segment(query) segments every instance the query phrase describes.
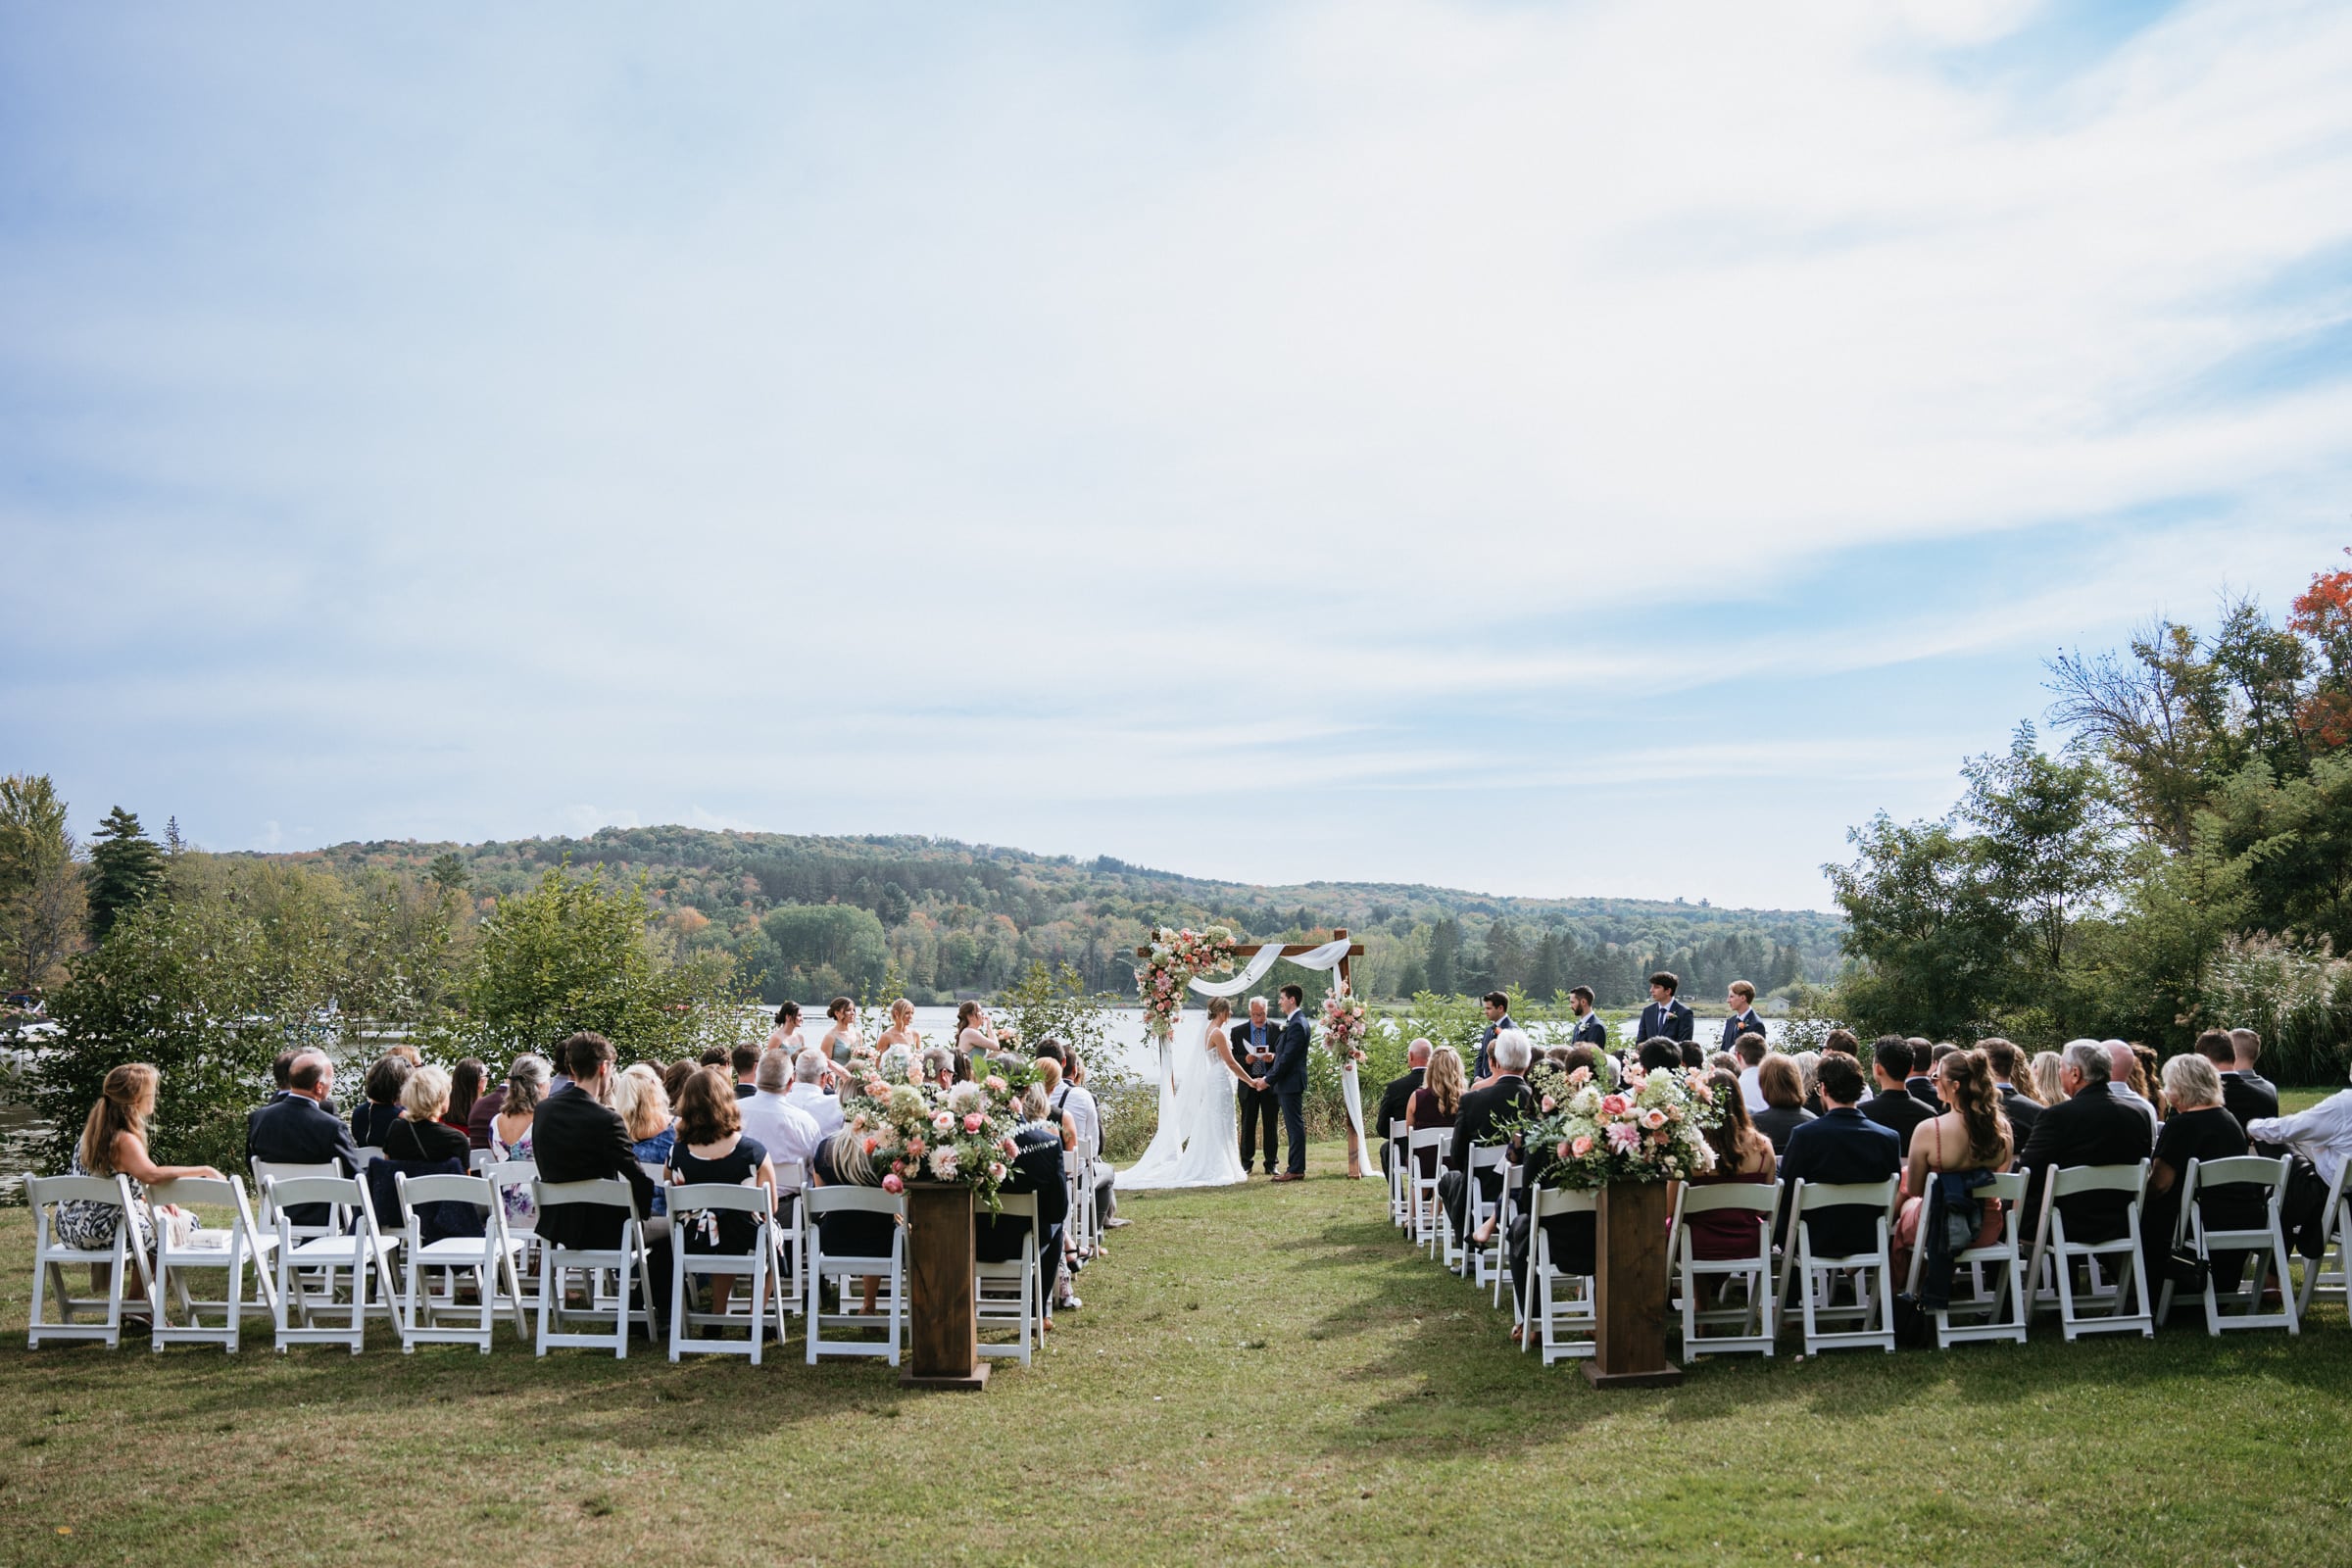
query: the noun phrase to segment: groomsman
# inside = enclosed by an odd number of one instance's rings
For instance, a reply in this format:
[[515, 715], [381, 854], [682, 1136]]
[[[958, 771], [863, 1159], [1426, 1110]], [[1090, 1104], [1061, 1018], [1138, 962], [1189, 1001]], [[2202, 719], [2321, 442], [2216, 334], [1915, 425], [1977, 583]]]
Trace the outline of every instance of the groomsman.
[[1596, 1015], [1593, 992], [1588, 986], [1578, 985], [1569, 991], [1570, 1004], [1577, 1021], [1570, 1042], [1571, 1046], [1588, 1045], [1605, 1052], [1608, 1042], [1607, 1024]]
[[1692, 1041], [1694, 1020], [1691, 1008], [1678, 999], [1679, 977], [1671, 971], [1660, 970], [1648, 979], [1653, 1000], [1642, 1011], [1637, 1036], [1638, 1042], [1660, 1038], [1681, 1043]]
[[1518, 1027], [1507, 1013], [1508, 996], [1500, 991], [1486, 993], [1483, 1003], [1489, 1022], [1480, 1038], [1476, 1052], [1472, 1082], [1474, 1086], [1485, 1081], [1489, 1072], [1489, 1047], [1500, 1031]]
[[1727, 1004], [1730, 1013], [1723, 1032], [1721, 1049], [1727, 1052], [1736, 1052], [1738, 1040], [1744, 1034], [1766, 1035], [1768, 1031], [1753, 1007], [1755, 989], [1751, 982], [1737, 979], [1728, 987]]

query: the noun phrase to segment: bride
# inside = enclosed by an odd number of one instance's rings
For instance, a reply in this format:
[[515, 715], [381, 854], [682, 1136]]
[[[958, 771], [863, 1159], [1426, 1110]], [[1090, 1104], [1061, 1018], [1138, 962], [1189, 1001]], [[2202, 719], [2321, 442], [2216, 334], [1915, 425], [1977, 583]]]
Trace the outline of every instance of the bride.
[[1240, 1158], [1234, 1083], [1263, 1087], [1244, 1070], [1233, 1055], [1224, 1026], [1231, 1013], [1231, 1004], [1221, 997], [1211, 1002], [1202, 1035], [1196, 1044], [1164, 1046], [1157, 1131], [1138, 1163], [1116, 1174], [1116, 1185], [1124, 1191], [1183, 1188], [1246, 1183], [1248, 1173]]

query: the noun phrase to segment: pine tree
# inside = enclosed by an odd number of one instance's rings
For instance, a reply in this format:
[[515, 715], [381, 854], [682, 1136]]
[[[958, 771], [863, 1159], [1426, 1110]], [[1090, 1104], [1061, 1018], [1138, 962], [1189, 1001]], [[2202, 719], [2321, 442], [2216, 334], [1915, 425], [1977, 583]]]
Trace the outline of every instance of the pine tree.
[[144, 901], [163, 884], [165, 858], [155, 842], [147, 837], [136, 815], [118, 806], [111, 809], [93, 838], [90, 858], [88, 902], [91, 937], [102, 942], [122, 912]]
[[1432, 929], [1427, 963], [1428, 989], [1440, 995], [1455, 995], [1457, 982], [1456, 966], [1460, 940], [1460, 924], [1455, 918], [1448, 916], [1436, 922]]
[[427, 879], [448, 891], [463, 891], [467, 887], [469, 879], [464, 860], [455, 853], [445, 851], [434, 858], [426, 872]]
[[1535, 1000], [1547, 1002], [1570, 983], [1565, 979], [1563, 945], [1559, 933], [1547, 931], [1538, 940], [1527, 977], [1527, 990]]

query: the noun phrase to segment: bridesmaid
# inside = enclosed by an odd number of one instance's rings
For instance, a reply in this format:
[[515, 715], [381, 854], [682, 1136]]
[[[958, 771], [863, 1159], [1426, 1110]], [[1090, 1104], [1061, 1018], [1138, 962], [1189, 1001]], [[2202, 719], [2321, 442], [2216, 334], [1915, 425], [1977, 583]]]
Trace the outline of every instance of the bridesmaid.
[[979, 1003], [967, 1001], [959, 1005], [956, 1019], [957, 1031], [955, 1048], [969, 1063], [974, 1077], [986, 1077], [986, 1071], [983, 1064], [999, 1044], [994, 1034], [986, 1028], [986, 1014]]
[[914, 1006], [908, 999], [901, 998], [892, 1003], [889, 1009], [890, 1026], [875, 1041], [879, 1056], [878, 1069], [884, 1078], [910, 1076], [915, 1053], [921, 1049], [921, 1037], [913, 1026]]
[[835, 1065], [844, 1066], [848, 1064], [860, 1041], [856, 1025], [856, 1004], [848, 997], [837, 997], [829, 1003], [826, 1011], [832, 1023], [820, 1041], [820, 1049]]

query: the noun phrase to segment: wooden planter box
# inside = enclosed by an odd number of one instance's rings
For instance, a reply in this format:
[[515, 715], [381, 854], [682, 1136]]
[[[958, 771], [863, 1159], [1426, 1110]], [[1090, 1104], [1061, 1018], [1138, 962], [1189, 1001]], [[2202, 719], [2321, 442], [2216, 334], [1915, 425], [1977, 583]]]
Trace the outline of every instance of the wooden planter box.
[[1673, 1385], [1682, 1381], [1683, 1371], [1667, 1358], [1665, 1343], [1668, 1251], [1666, 1183], [1613, 1183], [1599, 1193], [1596, 1227], [1596, 1347], [1594, 1356], [1583, 1364], [1584, 1374], [1594, 1387], [1612, 1388]]
[[986, 1387], [989, 1367], [978, 1353], [975, 1288], [974, 1197], [967, 1187], [936, 1183], [908, 1183], [905, 1194], [908, 1226], [906, 1260], [909, 1295], [908, 1358], [901, 1380], [905, 1387], [980, 1390]]

